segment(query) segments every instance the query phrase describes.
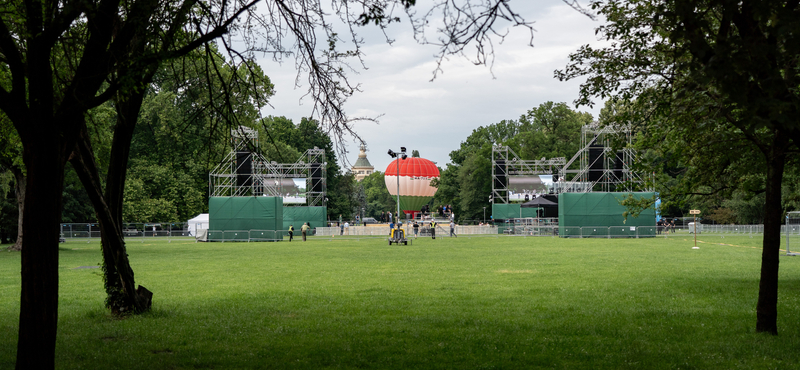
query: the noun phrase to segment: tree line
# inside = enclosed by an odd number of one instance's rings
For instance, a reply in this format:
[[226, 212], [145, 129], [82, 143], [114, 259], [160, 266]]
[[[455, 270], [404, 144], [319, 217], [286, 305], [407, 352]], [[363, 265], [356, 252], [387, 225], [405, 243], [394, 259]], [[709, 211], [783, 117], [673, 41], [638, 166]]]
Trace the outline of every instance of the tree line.
[[[136, 285], [121, 232], [129, 164], [140, 166], [143, 174], [153, 164], [192, 175], [193, 166], [130, 161], [141, 118], [158, 123], [171, 109], [151, 110], [151, 116], [141, 115], [146, 105], [158, 106], [149, 87], [159, 85], [160, 75], [196, 76], [209, 88], [205, 93], [183, 84], [186, 78], [176, 78], [175, 97], [163, 96], [162, 103], [182, 103], [178, 96], [187, 91], [198, 94], [183, 101], [192, 115], [175, 133], [197, 134], [161, 138], [164, 144], [214, 136], [236, 126], [247, 114], [245, 100], [259, 107], [270, 94], [252, 58], [253, 51], [269, 52], [276, 58], [293, 55], [298, 69], [307, 79], [316, 119], [335, 139], [352, 130], [352, 120], [341, 107], [359, 88], [347, 80], [348, 60], [363, 61], [356, 27], [374, 24], [381, 28], [400, 19], [394, 11], [406, 14], [419, 40], [438, 45], [435, 76], [447, 55], [464, 55], [465, 46], [476, 46], [478, 65], [492, 59], [492, 45], [507, 33], [494, 27], [495, 21], [532, 30], [532, 24], [513, 11], [507, 1], [435, 0], [432, 11], [412, 12], [415, 1], [334, 1], [335, 15], [328, 14], [319, 2], [274, 1], [255, 12], [256, 1], [201, 3], [193, 1], [18, 1], [0, 2], [0, 166], [9, 171], [0, 175], [2, 197], [7, 198], [12, 178], [22, 221], [17, 240], [22, 239], [20, 319], [16, 368], [53, 368], [58, 311], [58, 233], [52, 226], [61, 223], [65, 192], [80, 192], [77, 186], [70, 187], [70, 166], [85, 192], [103, 232], [101, 254], [108, 309], [115, 313], [142, 312], [150, 308], [152, 293]], [[763, 201], [764, 234], [755, 330], [777, 335], [778, 259], [783, 212], [796, 199], [786, 181], [795, 178], [800, 137], [798, 88], [800, 37], [800, 5], [797, 1], [771, 2], [660, 0], [636, 1], [609, 0], [591, 2], [591, 9], [608, 20], [597, 33], [612, 42], [602, 48], [582, 47], [571, 56], [571, 62], [555, 76], [561, 79], [585, 77], [577, 103], [588, 105], [597, 96], [614, 102], [613, 121], [633, 125], [649, 160], [642, 162], [669, 175], [657, 183], [663, 198], [680, 209], [682, 199], [694, 196], [725, 201]], [[487, 171], [484, 141], [515, 144], [512, 139], [525, 133], [522, 118], [477, 129], [451, 158], [440, 183], [441, 201], [451, 204], [467, 217], [476, 217], [486, 185], [466, 181]], [[190, 211], [164, 202], [142, 206], [137, 212], [144, 215], [163, 205], [167, 216]], [[334, 18], [350, 26], [348, 37], [341, 37], [333, 28]], [[537, 149], [521, 141], [518, 153], [538, 159]], [[155, 189], [142, 178], [128, 197]], [[214, 151], [206, 148], [193, 160], [211, 164]], [[230, 37], [242, 37], [246, 51], [233, 50]], [[224, 45], [226, 63], [214, 56], [214, 45]], [[439, 37], [424, 37], [427, 27], [436, 27]], [[184, 203], [195, 204], [191, 191]], [[645, 201], [630, 208], [652, 206]]]
[[[259, 72], [252, 87], [259, 92], [244, 89], [232, 95], [237, 101], [223, 103], [236, 105], [237, 109], [226, 117], [217, 116], [214, 112], [223, 112], [224, 107], [211, 105], [216, 101], [221, 104], [224, 99], [212, 96], [200, 68], [185, 68], [193, 64], [183, 61], [179, 79], [174, 76], [176, 65], [168, 65], [157, 72], [143, 99], [138, 123], [133, 131], [123, 198], [122, 217], [123, 223], [162, 222], [184, 222], [198, 214], [208, 211], [208, 173], [221, 161], [231, 148], [229, 121], [258, 130], [260, 148], [254, 148], [269, 160], [281, 163], [294, 163], [306, 149], [317, 147], [326, 150], [328, 198], [329, 215], [349, 214], [356, 208], [354, 179], [341, 168], [331, 139], [319, 122], [303, 117], [298, 124], [285, 117], [259, 118], [257, 107], [262, 106], [273, 93], [274, 88], [268, 77]], [[0, 167], [0, 241], [5, 243], [18, 241], [20, 197], [15, 189], [24, 186], [24, 181], [14, 174], [14, 169], [24, 173], [21, 146], [1, 145], [4, 150], [0, 159], [8, 164]], [[74, 169], [66, 166], [65, 171], [61, 218], [64, 223], [97, 223], [97, 216], [85, 189]], [[109, 102], [86, 112], [91, 123], [94, 148], [100, 158], [110, 152], [115, 119], [113, 103]], [[231, 82], [231, 73], [242, 73], [226, 63], [219, 52], [212, 50], [211, 54], [220, 63], [219, 78], [212, 81], [218, 85]], [[98, 171], [103, 176], [108, 173], [109, 161], [98, 161]], [[16, 132], [9, 130], [3, 140], [15, 140]], [[0, 119], [8, 120], [1, 111]]]

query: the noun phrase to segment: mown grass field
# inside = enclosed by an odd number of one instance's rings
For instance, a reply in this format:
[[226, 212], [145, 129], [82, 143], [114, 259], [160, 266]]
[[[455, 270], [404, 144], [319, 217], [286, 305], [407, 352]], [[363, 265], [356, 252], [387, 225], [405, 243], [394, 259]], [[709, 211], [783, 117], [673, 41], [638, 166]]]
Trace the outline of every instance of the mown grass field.
[[[781, 257], [778, 337], [754, 333], [761, 236], [701, 235], [698, 250], [692, 250], [692, 236], [680, 234], [668, 238], [638, 239], [579, 239], [499, 237], [420, 239], [407, 246], [388, 246], [384, 239], [313, 239], [308, 242], [254, 243], [132, 242], [127, 245], [138, 283], [155, 292], [152, 312], [117, 320], [103, 308], [104, 293], [99, 269], [79, 268], [100, 263], [99, 243], [82, 240], [63, 243], [60, 255], [60, 300], [56, 359], [59, 369], [242, 369], [246, 368], [285, 369], [357, 368], [388, 369], [796, 369], [800, 365], [800, 257]], [[1, 252], [0, 261], [0, 370], [14, 367], [19, 301], [19, 253]]]

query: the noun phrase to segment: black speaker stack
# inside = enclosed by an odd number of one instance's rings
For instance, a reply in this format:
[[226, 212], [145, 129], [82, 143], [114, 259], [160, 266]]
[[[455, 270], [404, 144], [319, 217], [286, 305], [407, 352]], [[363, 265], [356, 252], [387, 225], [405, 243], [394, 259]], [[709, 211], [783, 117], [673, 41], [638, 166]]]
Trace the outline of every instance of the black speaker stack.
[[252, 159], [251, 152], [247, 151], [237, 151], [236, 154], [236, 164], [237, 186], [242, 187], [248, 187], [252, 185]]

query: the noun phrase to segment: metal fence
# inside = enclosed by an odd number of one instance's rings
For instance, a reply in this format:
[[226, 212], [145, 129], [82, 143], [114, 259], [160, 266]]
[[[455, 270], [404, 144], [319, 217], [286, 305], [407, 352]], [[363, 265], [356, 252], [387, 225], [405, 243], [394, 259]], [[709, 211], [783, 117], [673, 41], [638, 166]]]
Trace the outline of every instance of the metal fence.
[[[206, 241], [219, 242], [233, 241], [244, 242], [259, 242], [268, 241], [270, 242], [284, 240], [285, 237], [288, 238], [288, 231], [262, 230], [208, 230]], [[301, 237], [301, 231], [295, 231], [294, 238]], [[313, 235], [313, 230], [306, 234], [308, 235]]]
[[[150, 238], [158, 238], [170, 240], [194, 240], [195, 238], [187, 223], [129, 223], [124, 225], [123, 230], [123, 235], [127, 241], [139, 241], [143, 242]], [[99, 224], [95, 223], [65, 223], [60, 225], [60, 233], [62, 237], [69, 240], [74, 239], [87, 239], [87, 242], [94, 238], [101, 238], [101, 233]]]
[[[182, 241], [196, 241], [196, 230], [190, 230], [187, 223], [144, 223], [142, 224], [126, 224], [127, 228], [123, 229], [123, 236], [127, 242], [145, 242], [153, 240]], [[288, 231], [281, 230], [277, 231], [269, 230], [207, 230], [207, 241], [274, 241], [288, 238]], [[101, 235], [99, 224], [93, 223], [66, 223], [60, 225], [60, 232], [62, 237], [67, 240], [85, 240], [89, 242], [93, 239], [99, 239]], [[301, 233], [298, 229], [295, 233], [295, 237], [300, 237]], [[313, 228], [307, 235], [314, 235]]]
[[[454, 235], [479, 236], [538, 236], [584, 238], [633, 238], [667, 236], [674, 233], [685, 234], [693, 232], [688, 226], [678, 226], [673, 229], [655, 226], [611, 226], [589, 226], [577, 227], [536, 224], [532, 225], [514, 224], [509, 223], [498, 226], [488, 225], [457, 225], [454, 230]], [[124, 225], [123, 234], [127, 242], [145, 242], [153, 239], [172, 241], [196, 241], [195, 233], [187, 223], [140, 223]], [[288, 230], [207, 230], [207, 240], [216, 242], [235, 241], [271, 241], [288, 240]], [[377, 226], [350, 226], [343, 231], [340, 227], [320, 227], [309, 230], [308, 236], [336, 238], [340, 237], [357, 238], [387, 238], [390, 230], [388, 223]], [[60, 225], [61, 236], [68, 240], [84, 240], [88, 242], [101, 237], [99, 225], [95, 223], [65, 223]], [[699, 227], [699, 234], [762, 234], [764, 229], [763, 225], [710, 225], [704, 224]], [[800, 224], [782, 225], [781, 233], [785, 235], [800, 235]], [[436, 237], [451, 237], [448, 223], [439, 223], [436, 230]], [[419, 228], [418, 236], [430, 237], [430, 228], [426, 225]], [[413, 226], [404, 223], [403, 228], [408, 236], [414, 236]], [[293, 234], [295, 239], [303, 237], [298, 227]]]
[[[333, 237], [342, 236], [378, 236], [385, 237], [389, 235], [390, 229], [389, 224], [382, 224], [378, 226], [351, 226], [343, 230], [341, 227], [322, 227], [316, 228], [316, 236], [329, 236]], [[457, 225], [454, 229], [454, 233], [457, 235], [463, 234], [468, 235], [498, 235], [498, 227], [487, 225], [480, 226], [476, 225]], [[436, 237], [440, 236], [444, 237], [450, 235], [449, 224], [441, 223], [436, 226]], [[418, 228], [418, 235], [423, 236], [430, 236], [430, 227], [426, 225]], [[414, 235], [414, 228], [410, 225], [405, 224], [400, 228], [403, 229], [406, 235], [410, 236]]]
[[[700, 224], [698, 230], [700, 234], [706, 233], [709, 234], [760, 234], [764, 232], [764, 224], [744, 225], [731, 225], [709, 224]], [[781, 234], [787, 234], [796, 235], [800, 234], [800, 225], [796, 224], [792, 224], [788, 225], [781, 225]], [[687, 226], [678, 226], [676, 228], [678, 232], [691, 232], [691, 229]]]

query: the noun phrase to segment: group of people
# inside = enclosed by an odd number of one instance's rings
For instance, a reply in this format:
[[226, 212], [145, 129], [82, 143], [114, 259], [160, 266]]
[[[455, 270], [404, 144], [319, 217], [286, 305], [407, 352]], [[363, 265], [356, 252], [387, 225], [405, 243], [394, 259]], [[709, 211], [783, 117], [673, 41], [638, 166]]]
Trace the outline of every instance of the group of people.
[[[457, 237], [455, 230], [455, 216], [450, 205], [440, 205], [437, 209], [440, 215], [449, 215], [450, 237]], [[395, 215], [390, 211], [387, 212], [382, 212], [378, 218], [381, 223], [389, 223], [391, 234], [391, 230], [401, 227], [402, 223], [398, 217], [396, 225], [394, 222]], [[339, 221], [340, 235], [349, 235], [349, 221], [340, 222]], [[311, 228], [306, 221], [301, 228], [303, 241], [306, 241], [307, 233]], [[415, 238], [418, 238], [420, 227], [425, 225], [420, 225], [417, 220], [413, 220], [413, 231]], [[436, 220], [432, 220], [429, 224], [432, 239], [435, 239], [435, 233], [437, 225]], [[294, 229], [293, 225], [290, 225], [288, 232], [290, 243], [293, 239]], [[429, 206], [425, 205], [422, 210], [423, 214], [429, 209]]]
[[382, 222], [380, 223], [384, 223], [388, 222], [391, 223], [393, 220], [393, 216], [391, 212], [390, 211], [388, 212], [381, 212], [380, 216], [378, 217], [378, 221]]
[[[440, 205], [434, 209], [440, 216], [444, 216], [449, 218], [450, 220], [454, 220], [454, 213], [451, 205]], [[431, 209], [429, 205], [423, 205], [420, 212], [423, 216], [430, 216]]]
[[670, 221], [662, 218], [663, 219], [658, 220], [656, 225], [657, 227], [657, 234], [661, 234], [663, 230], [666, 233], [671, 233], [669, 232], [675, 233], [676, 226], [675, 223], [675, 219], [674, 219]]
[[[309, 226], [307, 222], [301, 226], [302, 240], [306, 241], [307, 234], [308, 230], [312, 227]], [[294, 229], [293, 225], [290, 225], [288, 230], [289, 240], [291, 242], [293, 238], [293, 235]]]
[[[438, 225], [435, 220], [431, 220], [429, 224], [430, 231], [432, 239], [435, 239], [436, 228]], [[419, 237], [419, 231], [420, 227], [425, 225], [420, 225], [415, 219], [412, 227], [415, 239]], [[457, 237], [457, 234], [455, 232], [455, 222], [451, 219], [449, 224], [450, 228], [450, 237]], [[400, 222], [396, 224], [390, 222], [390, 234], [391, 230], [400, 228], [403, 224]]]

